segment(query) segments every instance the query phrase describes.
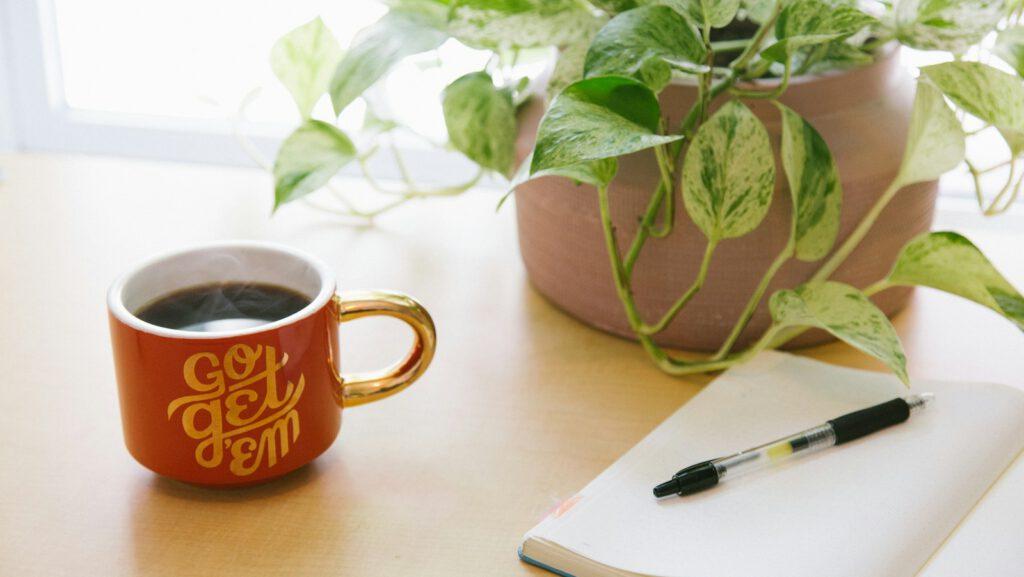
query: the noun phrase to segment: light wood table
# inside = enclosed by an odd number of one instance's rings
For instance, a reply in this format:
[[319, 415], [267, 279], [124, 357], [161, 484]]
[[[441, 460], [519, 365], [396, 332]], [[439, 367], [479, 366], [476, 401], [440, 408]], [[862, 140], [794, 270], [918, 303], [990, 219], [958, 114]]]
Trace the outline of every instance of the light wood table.
[[[706, 378], [674, 379], [658, 373], [635, 344], [597, 332], [564, 315], [531, 290], [518, 257], [512, 209], [493, 213], [498, 193], [488, 190], [403, 208], [371, 229], [344, 228], [329, 216], [295, 205], [270, 218], [270, 178], [257, 171], [68, 156], [0, 155], [8, 179], [0, 185], [0, 330], [2, 414], [0, 429], [0, 575], [24, 577], [149, 575], [226, 577], [234, 575], [400, 576], [540, 574], [517, 560], [515, 552], [523, 533], [617, 458], [708, 382]], [[395, 288], [415, 294], [431, 309], [439, 327], [439, 351], [433, 366], [419, 384], [392, 399], [346, 411], [340, 440], [312, 465], [278, 482], [245, 490], [210, 491], [158, 478], [135, 463], [123, 447], [104, 307], [105, 288], [122, 269], [148, 254], [196, 242], [231, 238], [259, 238], [283, 242], [316, 254], [335, 267], [342, 288]], [[912, 376], [993, 380], [1020, 384], [1024, 373], [1024, 338], [1013, 326], [978, 306], [922, 290], [896, 322], [906, 345]], [[410, 339], [396, 322], [370, 320], [346, 326], [342, 335], [348, 370], [377, 366], [403, 351]], [[1018, 286], [1024, 285], [1023, 236], [987, 234], [974, 236]], [[843, 345], [829, 345], [803, 353], [838, 364], [881, 368]]]

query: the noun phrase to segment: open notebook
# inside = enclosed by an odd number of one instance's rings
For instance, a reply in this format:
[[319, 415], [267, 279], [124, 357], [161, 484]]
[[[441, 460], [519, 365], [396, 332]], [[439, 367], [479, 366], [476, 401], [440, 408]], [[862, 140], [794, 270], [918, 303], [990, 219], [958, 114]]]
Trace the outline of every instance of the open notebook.
[[765, 353], [747, 365], [726, 372], [670, 417], [641, 442], [526, 535], [519, 554], [526, 561], [568, 576], [645, 575], [664, 577], [864, 577], [1024, 576], [1024, 463], [1014, 463], [1024, 447], [1024, 392], [1007, 386], [981, 383], [915, 382], [914, 392], [935, 392], [934, 403], [907, 422], [853, 442], [728, 481], [708, 491], [683, 498], [654, 499], [650, 489], [684, 466], [744, 449], [822, 423], [839, 415], [908, 393], [894, 376], [841, 368], [781, 353]]

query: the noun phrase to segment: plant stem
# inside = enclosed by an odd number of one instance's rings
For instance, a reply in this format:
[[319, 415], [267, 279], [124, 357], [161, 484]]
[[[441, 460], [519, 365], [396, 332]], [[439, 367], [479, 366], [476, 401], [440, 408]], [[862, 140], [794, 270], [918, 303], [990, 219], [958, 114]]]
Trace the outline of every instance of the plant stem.
[[652, 196], [648, 204], [647, 208], [625, 259], [624, 266], [625, 272], [629, 275], [631, 275], [643, 246], [650, 234], [654, 221], [657, 217], [658, 212], [665, 195], [665, 186], [660, 182], [658, 188]]
[[[364, 178], [375, 191], [383, 194], [402, 197], [407, 199], [448, 196], [454, 196], [462, 193], [477, 185], [485, 174], [485, 170], [481, 168], [467, 181], [434, 189], [421, 189], [410, 186], [404, 189], [398, 190], [389, 189], [381, 185], [369, 171], [367, 160], [360, 158], [358, 162]], [[403, 181], [409, 185], [413, 184], [411, 180], [404, 180], [408, 176], [400, 157], [396, 157], [400, 171], [403, 175]]]
[[766, 347], [777, 331], [770, 330], [751, 348], [740, 354], [718, 360], [696, 361], [688, 361], [672, 358], [647, 335], [640, 332], [642, 321], [632, 295], [629, 277], [623, 265], [613, 223], [611, 217], [607, 186], [598, 187], [599, 203], [602, 226], [616, 291], [623, 305], [628, 322], [636, 334], [639, 342], [658, 367], [665, 373], [676, 376], [722, 370], [751, 358]]
[[689, 362], [669, 357], [664, 348], [658, 346], [650, 336], [639, 332], [642, 322], [634, 300], [629, 276], [626, 272], [615, 235], [615, 227], [611, 220], [611, 210], [608, 203], [608, 187], [601, 187], [597, 189], [605, 247], [611, 267], [611, 274], [618, 297], [623, 302], [627, 319], [644, 349], [660, 370], [672, 375], [681, 375], [703, 373], [725, 369], [749, 359], [762, 351], [776, 334], [777, 329], [769, 329], [756, 344], [741, 354], [719, 360]]
[[484, 169], [479, 170], [474, 177], [465, 182], [432, 190], [423, 190], [412, 188], [401, 191], [396, 191], [383, 188], [369, 173], [365, 164], [366, 158], [360, 158], [360, 165], [363, 170], [365, 178], [370, 186], [378, 192], [398, 197], [382, 205], [370, 210], [364, 210], [357, 207], [338, 190], [329, 183], [324, 187], [330, 190], [337, 200], [345, 205], [345, 209], [336, 209], [319, 204], [308, 197], [304, 199], [307, 205], [318, 210], [341, 216], [359, 220], [366, 224], [371, 222], [377, 217], [415, 199], [454, 196], [464, 193], [479, 183], [485, 173]]
[[874, 295], [893, 286], [887, 279], [882, 279], [864, 288], [861, 292], [869, 297]]
[[[701, 108], [699, 101], [691, 107], [686, 116], [681, 123], [678, 132], [686, 137], [684, 140], [676, 141], [670, 144], [670, 151], [674, 152], [673, 156], [677, 156], [681, 150], [684, 142], [692, 139], [701, 118]], [[708, 91], [706, 97], [708, 102], [712, 102], [721, 94], [733, 86], [739, 77], [735, 71], [731, 71], [725, 78], [713, 84]]]
[[825, 263], [811, 278], [809, 282], [818, 282], [829, 278], [835, 271], [849, 256], [856, 248], [870, 230], [884, 209], [903, 185], [898, 175], [879, 198], [850, 235], [843, 243], [829, 258]]
[[1013, 193], [1008, 197], [1005, 203], [1001, 206], [996, 206], [995, 202], [990, 206], [990, 210], [985, 212], [985, 216], [993, 216], [1001, 214], [1009, 210], [1019, 196], [1023, 185], [1024, 185], [1024, 174], [1018, 180], [1013, 189]]
[[[624, 268], [626, 273], [631, 275], [643, 247], [650, 235], [651, 229], [656, 218], [666, 192], [662, 182], [659, 186], [649, 202], [638, 229], [624, 260]], [[685, 141], [691, 140], [700, 116], [700, 102], [693, 105], [681, 123], [678, 132], [687, 138], [673, 142], [669, 146], [668, 160], [672, 160], [678, 157]], [[712, 100], [732, 86], [736, 81], [738, 77], [734, 72], [713, 85], [710, 90], [709, 99]]]
[[661, 228], [655, 230], [651, 230], [651, 235], [657, 238], [663, 238], [670, 234], [674, 225], [675, 215], [675, 196], [674, 192], [673, 168], [670, 164], [665, 151], [664, 146], [658, 145], [654, 149], [661, 177], [660, 187], [667, 192], [664, 199], [665, 205]]
[[[781, 11], [781, 2], [776, 0], [771, 17], [761, 27], [729, 69], [728, 75], [712, 84], [712, 72], [701, 75], [699, 100], [689, 109], [677, 132], [686, 138], [671, 143], [666, 156], [664, 149], [656, 149], [661, 177], [658, 187], [652, 196], [624, 260], [621, 256], [610, 211], [607, 187], [598, 187], [601, 218], [616, 289], [630, 325], [642, 345], [663, 372], [675, 375], [690, 374], [723, 369], [748, 358], [764, 348], [778, 330], [769, 331], [754, 347], [743, 353], [724, 358], [701, 361], [688, 361], [672, 358], [652, 340], [650, 334], [664, 329], [698, 291], [704, 283], [715, 243], [708, 244], [698, 277], [690, 287], [656, 325], [648, 326], [643, 323], [632, 294], [631, 275], [644, 245], [652, 233], [652, 227], [666, 195], [673, 195], [673, 180], [665, 177], [672, 174], [671, 168], [682, 151], [685, 142], [690, 141], [710, 110], [710, 103], [723, 92], [733, 87], [750, 61], [758, 52]], [[709, 30], [705, 27], [704, 39], [709, 55], [709, 59], [713, 59], [713, 48], [710, 43]]]
[[[820, 282], [828, 279], [856, 248], [870, 230], [884, 209], [903, 185], [900, 176], [898, 175], [862, 219], [852, 233], [811, 278], [808, 282]], [[770, 348], [777, 348], [803, 333], [807, 329], [779, 329], [770, 344]]]
[[797, 77], [808, 72], [813, 64], [822, 58], [824, 54], [827, 50], [827, 46], [823, 44], [813, 47], [810, 53], [804, 59], [796, 73]]
[[738, 39], [718, 41], [711, 42], [711, 46], [714, 52], [718, 53], [743, 50], [751, 43], [752, 39], [745, 39]]
[[664, 330], [685, 306], [701, 289], [706, 280], [711, 259], [717, 243], [709, 241], [704, 254], [697, 277], [686, 291], [663, 316], [656, 324], [652, 325], [643, 324], [639, 328], [638, 332], [645, 335], [651, 335], [656, 334]]
[[732, 64], [731, 67], [740, 72], [745, 72], [747, 66], [760, 49], [761, 45], [774, 25], [782, 10], [782, 4], [781, 0], [775, 0], [771, 16], [759, 27], [748, 46]]
[[[700, 86], [698, 96], [698, 100], [700, 107], [700, 122], [702, 123], [708, 118], [711, 101], [711, 93], [712, 73], [700, 75]], [[706, 67], [713, 68], [715, 57], [715, 53], [707, 39], [705, 42], [706, 48]]]
[[394, 161], [403, 181], [410, 187], [415, 186], [414, 180], [400, 152], [393, 141], [388, 144], [393, 156]]
[[341, 209], [321, 204], [308, 195], [301, 199], [306, 206], [315, 210], [340, 217], [351, 218], [360, 222], [354, 223], [360, 226], [368, 226], [372, 220], [365, 217], [357, 211], [348, 209]]
[[992, 125], [987, 123], [982, 126], [976, 129], [969, 131], [965, 131], [965, 136], [970, 137], [976, 136], [982, 133], [992, 127]]
[[730, 93], [743, 98], [756, 99], [778, 99], [788, 88], [791, 76], [791, 62], [787, 60], [785, 64], [783, 76], [778, 86], [769, 91], [748, 90], [737, 88], [730, 89]]
[[772, 342], [781, 329], [773, 324], [754, 345], [742, 352], [719, 360], [712, 359], [703, 361], [687, 362], [671, 358], [666, 355], [663, 360], [658, 363], [659, 367], [666, 373], [676, 376], [709, 372], [723, 370], [735, 365], [745, 362], [771, 346]]
[[1016, 158], [1013, 158], [1000, 162], [986, 168], [979, 170], [979, 173], [983, 175], [995, 171], [1012, 164], [1016, 161]]
[[968, 170], [971, 175], [974, 187], [975, 198], [979, 208], [983, 211], [985, 210], [985, 203], [982, 183], [981, 182], [981, 176], [983, 171], [978, 169], [970, 160], [966, 159], [964, 161]]
[[753, 68], [744, 73], [743, 78], [746, 80], [750, 80], [757, 79], [765, 75], [770, 69], [773, 61], [762, 60]]
[[[1001, 162], [984, 169], [979, 169], [971, 160], [964, 160], [973, 182], [976, 200], [984, 216], [995, 216], [1009, 209], [1019, 194], [1024, 179], [1024, 175], [1015, 182], [1017, 167], [1017, 158], [1013, 157], [1006, 161]], [[1010, 166], [1009, 174], [1006, 182], [1002, 188], [987, 206], [984, 197], [984, 188], [980, 177], [1008, 165]]]
[[325, 187], [332, 195], [334, 197], [345, 206], [348, 212], [353, 215], [361, 215], [362, 211], [351, 201], [343, 194], [341, 190], [334, 186], [332, 182], [328, 182]]
[[729, 335], [718, 351], [712, 358], [716, 360], [724, 358], [729, 352], [742, 332], [747, 326], [767, 290], [770, 283], [781, 268], [793, 255], [795, 248], [791, 238], [784, 249], [779, 253], [766, 271]]
[[[629, 277], [624, 268], [620, 253], [610, 212], [607, 186], [602, 186], [598, 188], [600, 213], [606, 245], [606, 250], [609, 256], [614, 282], [620, 300], [623, 304], [627, 319], [635, 332], [642, 322], [632, 297]], [[661, 348], [657, 346], [649, 336], [638, 334], [638, 338], [641, 344], [651, 357], [660, 365], [667, 359], [667, 355]]]
[[607, 186], [598, 187], [601, 220], [614, 281], [617, 293], [624, 306], [628, 322], [636, 334], [641, 345], [662, 371], [674, 375], [694, 374], [724, 369], [750, 357], [750, 352], [717, 361], [701, 361], [689, 362], [672, 358], [648, 336], [638, 331], [643, 324], [632, 296], [629, 277], [624, 268], [610, 213]]
[[[1004, 209], [1000, 210], [997, 208], [1009, 191], [1016, 189], [1014, 188], [1017, 164], [1015, 158], [1011, 160], [1008, 180], [990, 204], [984, 211], [984, 216], [993, 216], [1008, 208], [1008, 204]], [[1011, 203], [1016, 193], [1010, 199]]]

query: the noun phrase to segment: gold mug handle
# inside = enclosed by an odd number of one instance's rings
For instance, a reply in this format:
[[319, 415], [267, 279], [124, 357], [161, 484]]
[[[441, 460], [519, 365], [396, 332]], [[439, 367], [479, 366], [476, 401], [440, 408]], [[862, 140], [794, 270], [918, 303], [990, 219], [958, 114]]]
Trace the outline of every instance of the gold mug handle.
[[421, 304], [411, 297], [400, 293], [381, 291], [353, 291], [338, 293], [333, 298], [338, 321], [342, 323], [370, 316], [388, 316], [404, 321], [415, 331], [415, 343], [404, 359], [382, 370], [348, 375], [336, 374], [342, 386], [340, 402], [342, 406], [354, 406], [379, 400], [399, 392], [417, 380], [428, 367], [434, 355], [436, 344], [436, 332], [431, 316]]

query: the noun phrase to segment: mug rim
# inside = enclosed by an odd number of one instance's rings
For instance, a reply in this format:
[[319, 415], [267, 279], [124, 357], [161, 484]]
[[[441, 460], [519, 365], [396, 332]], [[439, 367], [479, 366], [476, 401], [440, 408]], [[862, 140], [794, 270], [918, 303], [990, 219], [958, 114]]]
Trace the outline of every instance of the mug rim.
[[[107, 292], [107, 307], [111, 314], [119, 321], [138, 331], [168, 338], [194, 340], [214, 340], [256, 334], [281, 328], [313, 315], [328, 302], [335, 292], [335, 282], [330, 269], [322, 260], [308, 253], [281, 244], [265, 241], [236, 240], [198, 243], [182, 248], [161, 252], [137, 262], [115, 280]], [[316, 272], [320, 282], [319, 291], [314, 299], [302, 309], [284, 318], [254, 327], [236, 330], [203, 332], [166, 328], [144, 321], [128, 310], [124, 303], [124, 290], [127, 283], [141, 273], [164, 262], [188, 253], [222, 249], [233, 249], [252, 248], [278, 253], [304, 261]]]

